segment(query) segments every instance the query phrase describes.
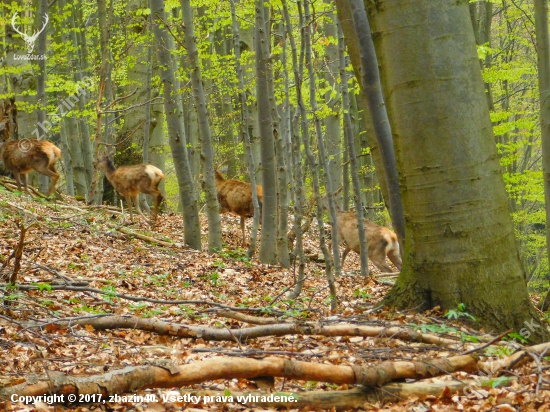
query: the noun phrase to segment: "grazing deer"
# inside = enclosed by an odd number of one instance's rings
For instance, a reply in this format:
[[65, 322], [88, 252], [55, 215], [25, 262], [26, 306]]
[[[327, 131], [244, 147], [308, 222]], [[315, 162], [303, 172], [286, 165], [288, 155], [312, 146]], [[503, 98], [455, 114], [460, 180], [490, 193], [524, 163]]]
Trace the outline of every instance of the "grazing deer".
[[106, 154], [98, 160], [98, 167], [104, 171], [107, 178], [116, 190], [125, 198], [130, 212], [131, 220], [133, 223], [133, 216], [131, 199], [133, 199], [138, 213], [145, 217], [140, 208], [138, 200], [138, 193], [152, 194], [155, 198], [155, 205], [152, 214], [152, 224], [156, 221], [158, 209], [163, 199], [163, 196], [158, 187], [162, 180], [165, 176], [161, 170], [154, 166], [149, 164], [142, 164], [127, 166], [115, 167]]
[[27, 173], [33, 170], [43, 175], [50, 176], [52, 181], [47, 196], [49, 197], [54, 192], [56, 184], [60, 176], [55, 169], [55, 164], [61, 157], [61, 150], [53, 144], [45, 140], [29, 139], [0, 142], [0, 158], [3, 162], [6, 169], [13, 173], [19, 190], [21, 191], [21, 176], [22, 176], [25, 190], [28, 194], [27, 181]]
[[[223, 175], [216, 169], [216, 186], [218, 201], [220, 205], [220, 213], [231, 213], [241, 217], [240, 221], [243, 238], [242, 241], [242, 246], [245, 247], [245, 218], [254, 217], [254, 210], [252, 200], [252, 189], [251, 184], [232, 179], [225, 179]], [[260, 210], [261, 211], [263, 196], [263, 190], [261, 186], [256, 185]]]
[[[388, 273], [393, 271], [386, 261], [386, 255], [390, 260], [400, 271], [402, 266], [402, 260], [400, 255], [398, 239], [395, 233], [391, 230], [383, 226], [378, 225], [368, 219], [364, 219], [367, 240], [368, 256], [375, 266], [383, 272]], [[345, 248], [341, 260], [341, 266], [344, 267], [344, 262], [350, 250], [360, 254], [360, 247], [357, 217], [356, 213], [352, 211], [342, 211], [336, 201], [335, 205], [337, 213], [337, 231], [338, 239], [340, 244], [345, 243]], [[327, 208], [326, 196], [324, 199], [324, 206]]]

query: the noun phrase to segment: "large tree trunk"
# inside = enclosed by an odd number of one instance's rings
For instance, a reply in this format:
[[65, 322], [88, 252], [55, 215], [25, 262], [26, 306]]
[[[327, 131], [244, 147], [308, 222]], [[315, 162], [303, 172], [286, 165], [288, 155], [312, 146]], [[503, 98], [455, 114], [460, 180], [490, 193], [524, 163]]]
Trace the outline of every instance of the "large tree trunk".
[[[534, 0], [535, 9], [536, 46], [538, 58], [538, 77], [541, 131], [542, 149], [542, 162], [544, 181], [544, 188], [546, 208], [546, 231], [547, 255], [550, 256], [550, 215], [550, 45], [548, 23], [548, 0]], [[544, 302], [548, 305], [548, 297], [550, 297], [550, 290]]]
[[209, 118], [205, 95], [203, 89], [199, 64], [199, 58], [195, 38], [193, 23], [193, 17], [190, 2], [189, 0], [180, 0], [182, 10], [185, 34], [185, 43], [190, 66], [193, 95], [199, 119], [199, 127], [201, 138], [201, 156], [203, 163], [204, 189], [206, 200], [206, 204], [209, 227], [208, 226], [209, 252], [221, 251], [222, 247], [220, 212], [219, 204], [217, 198], [213, 159], [214, 155], [212, 146], [212, 142]]
[[446, 0], [385, 0], [372, 13], [377, 31], [375, 38], [395, 141], [398, 165], [402, 175], [403, 198], [407, 227], [404, 266], [396, 285], [387, 296], [385, 302], [393, 306], [423, 308], [440, 306], [444, 309], [454, 308], [459, 303], [465, 303], [467, 311], [478, 319], [480, 326], [501, 331], [511, 329], [536, 342], [548, 338], [547, 328], [538, 326], [538, 315], [530, 302], [514, 236], [514, 232], [492, 131], [467, 2]]
[[177, 176], [180, 198], [183, 206], [184, 226], [184, 242], [194, 249], [201, 250], [201, 235], [196, 192], [191, 173], [189, 160], [186, 148], [186, 139], [182, 122], [182, 110], [174, 95], [176, 82], [170, 50], [171, 42], [167, 30], [163, 27], [166, 17], [163, 0], [151, 0], [151, 11], [159, 63], [163, 68], [160, 73], [164, 88], [164, 103], [168, 127], [169, 140]]

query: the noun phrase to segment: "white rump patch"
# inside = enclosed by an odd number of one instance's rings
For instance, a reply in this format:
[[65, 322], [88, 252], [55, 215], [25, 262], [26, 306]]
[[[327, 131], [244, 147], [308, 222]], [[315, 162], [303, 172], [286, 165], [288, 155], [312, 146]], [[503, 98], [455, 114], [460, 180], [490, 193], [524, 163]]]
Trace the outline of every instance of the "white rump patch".
[[157, 182], [164, 176], [160, 170], [156, 167], [152, 165], [148, 164], [147, 164], [145, 168], [145, 172], [149, 177], [151, 181], [156, 183]]

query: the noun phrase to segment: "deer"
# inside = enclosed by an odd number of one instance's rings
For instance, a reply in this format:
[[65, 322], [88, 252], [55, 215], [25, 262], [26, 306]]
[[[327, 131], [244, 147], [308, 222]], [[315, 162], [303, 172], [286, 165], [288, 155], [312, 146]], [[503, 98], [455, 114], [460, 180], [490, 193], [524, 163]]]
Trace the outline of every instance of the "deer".
[[51, 196], [55, 189], [57, 181], [60, 177], [55, 168], [55, 164], [61, 157], [61, 152], [59, 148], [49, 141], [34, 139], [22, 139], [24, 140], [4, 141], [0, 142], [0, 158], [4, 164], [6, 169], [13, 174], [18, 186], [18, 190], [21, 191], [21, 178], [22, 176], [25, 192], [28, 193], [27, 182], [27, 173], [33, 170], [43, 175], [51, 177], [51, 184], [47, 194], [47, 198]]
[[[391, 268], [386, 261], [387, 256], [400, 272], [402, 265], [402, 260], [400, 254], [398, 239], [395, 233], [387, 227], [381, 226], [365, 218], [364, 220], [367, 240], [368, 257], [378, 269], [385, 273], [389, 273], [393, 272]], [[357, 214], [353, 211], [342, 211], [337, 202], [335, 202], [337, 217], [337, 233], [339, 244], [344, 244], [345, 248], [341, 258], [341, 266], [344, 267], [344, 263], [348, 253], [352, 250], [358, 254], [360, 253], [360, 247]], [[325, 209], [327, 207], [327, 200], [325, 195], [324, 202]]]
[[125, 199], [129, 209], [132, 223], [134, 222], [132, 208], [132, 198], [139, 214], [145, 217], [140, 208], [138, 200], [138, 194], [143, 193], [155, 196], [155, 203], [154, 208], [151, 214], [152, 219], [151, 223], [152, 227], [156, 221], [159, 207], [164, 197], [158, 187], [165, 176], [160, 169], [150, 164], [143, 164], [115, 167], [113, 163], [105, 153], [98, 161], [98, 167], [104, 171], [106, 177], [113, 186]]
[[[229, 213], [240, 216], [240, 223], [242, 234], [242, 247], [245, 247], [246, 242], [245, 235], [245, 219], [254, 216], [254, 210], [252, 200], [252, 185], [248, 183], [232, 179], [226, 179], [218, 170], [214, 170], [216, 174], [215, 179], [218, 201], [220, 205], [220, 213]], [[262, 186], [256, 185], [258, 197], [261, 212], [263, 196], [263, 191]]]

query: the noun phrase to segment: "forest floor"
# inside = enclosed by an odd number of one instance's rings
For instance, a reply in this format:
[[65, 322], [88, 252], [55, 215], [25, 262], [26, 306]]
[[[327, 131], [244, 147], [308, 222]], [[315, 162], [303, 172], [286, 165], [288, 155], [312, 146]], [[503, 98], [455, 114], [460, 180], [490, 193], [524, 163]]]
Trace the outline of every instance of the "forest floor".
[[[12, 193], [0, 184], [0, 278], [4, 285], [17, 267], [17, 248], [22, 251], [19, 271], [13, 279], [20, 289], [1, 287], [0, 324], [0, 410], [29, 411], [80, 411], [271, 410], [279, 405], [268, 399], [262, 402], [236, 402], [235, 394], [262, 393], [331, 394], [338, 397], [312, 401], [311, 406], [297, 405], [294, 410], [455, 411], [505, 411], [550, 410], [550, 364], [545, 352], [515, 363], [509, 370], [459, 371], [425, 379], [399, 379], [413, 390], [398, 392], [378, 388], [376, 398], [364, 396], [341, 402], [343, 391], [352, 392], [353, 384], [280, 377], [245, 377], [239, 371], [251, 362], [271, 357], [302, 362], [304, 377], [312, 364], [342, 366], [352, 365], [371, 366], [392, 362], [396, 370], [407, 362], [426, 362], [458, 356], [471, 345], [482, 347], [476, 354], [487, 363], [510, 358], [515, 350], [492, 341], [488, 336], [458, 321], [468, 318], [467, 309], [444, 314], [436, 310], [426, 313], [398, 313], [372, 309], [390, 288], [391, 277], [360, 277], [358, 256], [350, 254], [343, 275], [337, 281], [339, 308], [332, 314], [322, 260], [308, 260], [304, 287], [299, 299], [289, 300], [284, 291], [292, 289], [296, 279], [295, 268], [285, 269], [247, 259], [240, 245], [241, 235], [237, 217], [222, 216], [224, 251], [215, 255], [183, 248], [183, 222], [180, 214], [161, 214], [153, 231], [140, 216], [133, 225], [122, 226], [122, 219], [130, 217], [113, 208], [90, 208], [68, 197], [62, 201], [48, 201], [25, 194]], [[231, 366], [225, 379], [202, 380], [200, 376], [182, 388], [154, 380], [129, 383], [133, 389], [110, 399], [76, 404], [67, 402], [68, 387], [54, 383], [61, 376], [78, 379], [103, 375], [126, 367], [157, 365], [164, 361], [177, 366], [204, 365], [205, 376], [214, 376], [206, 361], [214, 359]], [[392, 327], [437, 336], [456, 345], [415, 342], [392, 334], [352, 336], [356, 332], [324, 334], [273, 333], [276, 324], [303, 324], [346, 325], [387, 329]], [[17, 397], [5, 399], [11, 388], [27, 388], [21, 394], [36, 393], [36, 380], [44, 377], [65, 396], [63, 404], [49, 405], [46, 398], [26, 405]], [[170, 325], [185, 325], [182, 335], [164, 334], [151, 325], [134, 328], [115, 324], [122, 317], [150, 321], [161, 320]], [[315, 223], [304, 239], [307, 255], [319, 253]], [[261, 331], [256, 337], [237, 339], [236, 334], [249, 328], [251, 324]], [[175, 246], [137, 239], [128, 234], [128, 230], [171, 243]], [[91, 326], [106, 315], [118, 315], [110, 327]], [[203, 245], [207, 243], [207, 221], [202, 215]], [[230, 339], [215, 338], [216, 333], [230, 332]], [[21, 227], [29, 228], [21, 245]], [[204, 397], [215, 393], [226, 398]], [[196, 393], [197, 398], [177, 397]], [[262, 326], [262, 318], [274, 324]]]

